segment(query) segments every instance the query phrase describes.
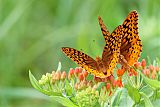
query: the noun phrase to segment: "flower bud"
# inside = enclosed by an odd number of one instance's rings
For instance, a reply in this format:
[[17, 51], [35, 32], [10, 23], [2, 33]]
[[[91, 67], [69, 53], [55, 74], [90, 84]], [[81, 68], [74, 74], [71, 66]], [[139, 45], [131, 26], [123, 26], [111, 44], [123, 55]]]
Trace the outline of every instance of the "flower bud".
[[83, 72], [84, 77], [86, 78], [88, 75], [88, 73], [85, 69]]
[[137, 76], [137, 72], [132, 68], [130, 68], [129, 71], [129, 76], [133, 76], [131, 75]]
[[109, 90], [111, 88], [110, 83], [107, 83], [106, 85], [106, 89]]
[[40, 80], [37, 82], [41, 85], [44, 85], [44, 82], [41, 80]]
[[56, 77], [55, 73], [52, 73], [52, 80], [51, 81], [53, 85], [56, 81]]
[[71, 76], [69, 72], [68, 77], [69, 81], [70, 80], [72, 76]]
[[150, 70], [145, 68], [143, 71], [142, 71], [144, 75], [149, 76], [150, 74]]
[[154, 70], [154, 66], [153, 65], [149, 65], [149, 68], [152, 72]]
[[117, 73], [116, 71], [118, 77], [120, 77], [124, 74], [125, 70], [126, 69], [122, 67], [121, 69], [117, 69]]
[[144, 59], [142, 59], [141, 64], [142, 68], [144, 69], [146, 66], [146, 60]]
[[152, 72], [151, 77], [153, 79], [155, 79], [156, 75], [156, 72]]
[[75, 70], [72, 68], [70, 68], [68, 75], [68, 79], [70, 80], [73, 76], [74, 78], [74, 74]]
[[112, 92], [111, 89], [108, 95], [109, 96], [113, 95], [112, 94]]
[[114, 76], [112, 75], [111, 74], [108, 78], [111, 83], [115, 82], [114, 81]]
[[58, 70], [55, 74], [56, 78], [55, 76], [56, 80], [58, 80], [59, 81], [61, 77], [61, 72], [59, 71]]
[[156, 73], [157, 72], [160, 70], [158, 66], [155, 66]]
[[134, 66], [136, 69], [140, 68], [141, 64], [140, 62], [135, 62]]
[[80, 72], [79, 67], [76, 67], [75, 70], [75, 72], [74, 72], [76, 76], [78, 76]]
[[81, 67], [79, 67], [79, 72], [80, 74], [83, 70], [83, 68]]
[[122, 80], [121, 78], [118, 78], [117, 82], [116, 82], [119, 88], [120, 86], [120, 88], [123, 87]]
[[72, 68], [70, 68], [69, 73], [71, 76], [74, 74], [75, 70]]
[[116, 87], [117, 83], [117, 81], [115, 79], [112, 84], [114, 88]]
[[63, 71], [61, 75], [61, 80], [65, 80], [66, 79], [66, 75], [67, 75], [65, 71]]
[[79, 79], [80, 81], [84, 80], [84, 76], [83, 73], [80, 73], [79, 75]]

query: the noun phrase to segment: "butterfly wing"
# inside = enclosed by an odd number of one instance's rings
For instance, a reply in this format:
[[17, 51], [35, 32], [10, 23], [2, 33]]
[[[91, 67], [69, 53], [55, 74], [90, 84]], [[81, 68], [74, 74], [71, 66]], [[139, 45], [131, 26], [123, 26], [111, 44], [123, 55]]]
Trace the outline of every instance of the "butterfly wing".
[[86, 54], [73, 48], [65, 47], [63, 47], [62, 50], [66, 56], [67, 56], [75, 62], [80, 66], [90, 73], [98, 77], [105, 77], [105, 75], [101, 72], [98, 70], [98, 66], [96, 61], [92, 58]]
[[122, 27], [121, 25], [117, 27], [108, 38], [107, 40], [106, 38], [106, 44], [103, 51], [102, 55], [102, 59], [106, 67], [107, 73], [112, 73], [114, 68], [115, 68], [116, 65], [118, 61], [120, 52], [121, 40], [121, 36], [122, 38], [121, 33]]
[[120, 52], [122, 56], [123, 55], [125, 59], [131, 67], [138, 59], [139, 59], [141, 51], [142, 51], [142, 44], [138, 34], [138, 15], [136, 11], [132, 11], [132, 13], [131, 11], [125, 20], [122, 25], [122, 40]]
[[99, 16], [98, 17], [99, 25], [100, 25], [103, 36], [106, 42], [107, 42], [108, 39], [110, 35], [110, 33], [107, 29], [104, 23], [103, 22], [102, 18]]

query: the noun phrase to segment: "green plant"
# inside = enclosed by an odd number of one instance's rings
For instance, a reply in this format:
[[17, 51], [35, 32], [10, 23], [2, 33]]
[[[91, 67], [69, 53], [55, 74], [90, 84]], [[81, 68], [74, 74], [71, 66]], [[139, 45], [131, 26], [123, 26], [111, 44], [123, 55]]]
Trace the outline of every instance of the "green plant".
[[[65, 71], [61, 72], [61, 64], [60, 62], [58, 68], [56, 71], [52, 71], [52, 73], [46, 73], [46, 75], [43, 75], [41, 79], [38, 82], [35, 78], [29, 71], [29, 74], [30, 80], [34, 88], [43, 93], [47, 95], [52, 99], [59, 102], [60, 103], [65, 106], [70, 107], [92, 107], [97, 106], [95, 107], [118, 106], [123, 106], [121, 105], [130, 106], [145, 106], [143, 105], [150, 107], [154, 106], [155, 102], [158, 101], [160, 93], [159, 91], [160, 87], [159, 77], [159, 73], [160, 67], [159, 69], [158, 64], [156, 61], [148, 66], [146, 66], [146, 62], [143, 58], [142, 62], [138, 62], [132, 67], [133, 69], [129, 71], [125, 71], [124, 75], [123, 75], [120, 80], [116, 75], [116, 74], [106, 78], [102, 78], [94, 77], [88, 74], [88, 72], [83, 69], [79, 67], [74, 68], [76, 69], [70, 68], [68, 75]], [[123, 69], [117, 69], [117, 74], [119, 74], [122, 70]]]

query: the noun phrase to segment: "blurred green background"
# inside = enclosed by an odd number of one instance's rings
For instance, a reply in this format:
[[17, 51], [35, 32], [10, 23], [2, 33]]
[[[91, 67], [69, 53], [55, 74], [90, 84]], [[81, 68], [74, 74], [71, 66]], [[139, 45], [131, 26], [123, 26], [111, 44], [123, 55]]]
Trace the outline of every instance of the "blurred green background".
[[155, 59], [156, 57], [160, 57], [160, 0], [91, 0], [84, 0], [86, 1], [78, 0], [0, 0], [0, 107], [52, 107], [57, 107], [62, 106], [55, 102], [50, 101], [47, 96], [43, 95], [32, 88], [28, 76], [29, 68], [38, 79], [41, 75], [56, 69], [59, 61], [63, 62], [62, 63], [62, 69], [68, 71], [70, 67], [74, 67], [77, 65], [66, 57], [61, 51], [61, 47], [66, 46], [72, 47], [80, 50], [81, 49], [86, 53], [95, 58], [97, 55], [101, 55], [103, 47], [105, 44], [103, 37], [101, 33], [97, 18], [100, 14], [110, 32], [112, 32], [116, 26], [120, 25], [124, 20], [130, 11], [137, 10], [139, 14], [139, 34], [143, 44], [143, 51], [141, 55], [141, 59], [148, 56], [152, 59]]

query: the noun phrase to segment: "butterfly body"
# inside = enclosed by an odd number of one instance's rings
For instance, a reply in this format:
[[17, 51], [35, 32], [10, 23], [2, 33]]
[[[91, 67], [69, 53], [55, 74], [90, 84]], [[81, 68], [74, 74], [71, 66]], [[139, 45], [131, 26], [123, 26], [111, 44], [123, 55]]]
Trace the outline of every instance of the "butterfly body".
[[103, 62], [103, 61], [100, 57], [96, 57], [97, 67], [97, 69], [100, 73], [101, 72], [105, 75], [107, 75], [107, 70], [105, 66], [105, 62]]

